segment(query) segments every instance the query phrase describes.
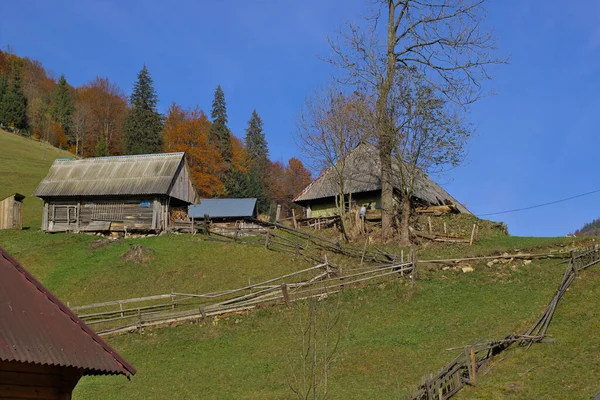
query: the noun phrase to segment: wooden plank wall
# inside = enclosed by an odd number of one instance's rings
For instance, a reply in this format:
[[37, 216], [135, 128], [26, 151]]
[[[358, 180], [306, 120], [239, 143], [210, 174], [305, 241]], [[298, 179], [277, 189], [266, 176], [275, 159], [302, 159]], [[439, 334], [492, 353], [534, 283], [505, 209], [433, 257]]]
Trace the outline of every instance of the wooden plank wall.
[[0, 202], [0, 229], [11, 229], [15, 228], [20, 229], [22, 226], [22, 222], [21, 218], [22, 214], [22, 201], [16, 201], [13, 196], [11, 196], [1, 201]]
[[27, 363], [0, 361], [0, 399], [45, 399], [50, 400], [61, 399], [70, 399], [72, 391], [82, 375], [82, 371], [75, 368], [67, 368]]
[[[44, 227], [48, 232], [79, 231], [94, 231], [93, 223], [99, 221], [110, 223], [110, 231], [119, 232], [137, 230], [164, 230], [167, 226], [169, 208], [167, 200], [154, 198], [128, 198], [109, 197], [100, 199], [48, 199], [44, 209]], [[101, 223], [96, 226], [107, 226]]]

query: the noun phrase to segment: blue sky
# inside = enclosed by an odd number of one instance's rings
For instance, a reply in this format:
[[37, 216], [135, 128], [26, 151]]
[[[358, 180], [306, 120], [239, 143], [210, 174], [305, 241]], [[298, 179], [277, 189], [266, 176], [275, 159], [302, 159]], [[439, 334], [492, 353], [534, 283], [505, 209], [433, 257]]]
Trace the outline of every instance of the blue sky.
[[[137, 73], [145, 62], [152, 74], [163, 111], [174, 101], [184, 106], [198, 105], [209, 114], [215, 87], [220, 83], [225, 91], [231, 130], [241, 137], [253, 109], [257, 109], [264, 121], [272, 159], [284, 161], [300, 154], [294, 142], [295, 121], [306, 96], [317, 86], [325, 83], [334, 71], [318, 57], [328, 55], [327, 36], [333, 37], [345, 21], [359, 21], [366, 7], [364, 0], [330, 0], [176, 1], [51, 1], [24, 0], [0, 4], [0, 15], [7, 16], [0, 25], [0, 47], [10, 46], [17, 54], [37, 59], [57, 74], [64, 73], [71, 84], [77, 86], [100, 76], [109, 76], [129, 94]], [[496, 0], [489, 3], [486, 24], [494, 28], [502, 54], [510, 58], [510, 64], [492, 68], [493, 79], [484, 86], [497, 94], [480, 101], [472, 107], [468, 118], [478, 130], [470, 144], [466, 164], [437, 179], [445, 188], [477, 214], [514, 209], [572, 196], [600, 188], [597, 177], [600, 113], [600, 4], [595, 1]], [[508, 223], [510, 234], [544, 236], [563, 235], [600, 216], [600, 193], [551, 206], [493, 217]]]

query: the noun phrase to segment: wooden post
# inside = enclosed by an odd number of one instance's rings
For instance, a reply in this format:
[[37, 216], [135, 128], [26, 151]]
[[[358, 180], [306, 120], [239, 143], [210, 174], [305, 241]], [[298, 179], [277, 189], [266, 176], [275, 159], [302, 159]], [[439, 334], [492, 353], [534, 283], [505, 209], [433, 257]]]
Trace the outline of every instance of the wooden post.
[[366, 238], [363, 250], [363, 253], [361, 258], [360, 265], [364, 264], [363, 263], [366, 252], [366, 248], [368, 243], [368, 239], [369, 239], [367, 235], [367, 238]]
[[473, 225], [470, 241], [470, 247], [473, 243], [475, 232], [475, 230], [476, 224], [473, 224]]
[[138, 308], [138, 327], [139, 333], [141, 336], [142, 332], [142, 325], [141, 310], [142, 309]]
[[414, 286], [415, 280], [416, 280], [417, 266], [416, 256], [414, 252], [414, 248], [411, 247], [410, 252], [410, 257], [412, 265], [411, 278], [411, 286]]
[[206, 319], [207, 317], [206, 310], [205, 312], [205, 307], [201, 305], [200, 307], [199, 305], [199, 310], [201, 314], [203, 319]]
[[477, 223], [476, 228], [475, 237], [475, 241], [479, 241], [479, 226]]
[[284, 282], [281, 286], [281, 288], [285, 303], [287, 307], [291, 307], [291, 303], [288, 291], [287, 286]]
[[432, 233], [432, 226], [431, 219], [428, 215], [428, 223], [429, 229], [429, 233]]
[[445, 221], [443, 226], [444, 232], [444, 234], [447, 234], [447, 225]]
[[298, 229], [298, 226], [295, 213], [295, 211], [292, 207], [292, 213], [294, 228], [297, 229]]
[[471, 383], [474, 387], [476, 385], [477, 375], [477, 370], [476, 361], [475, 350], [471, 347], [469, 350], [470, 360], [467, 361], [470, 361], [469, 378], [471, 382]]
[[405, 250], [401, 249], [401, 263], [404, 263], [404, 251]]
[[194, 224], [194, 217], [192, 217], [192, 234], [195, 235], [196, 233], [195, 227]]
[[577, 269], [575, 265], [574, 251], [572, 248], [570, 251], [570, 261], [569, 261], [571, 265], [572, 270], [575, 276], [576, 274], [577, 276]]
[[268, 230], [266, 235], [265, 242], [265, 249], [268, 249], [269, 245], [270, 232]]
[[124, 317], [123, 306], [123, 305], [120, 301], [119, 304], [121, 312], [121, 317]]
[[281, 206], [282, 205], [278, 204], [276, 209], [276, 213], [275, 220], [276, 222], [279, 221], [281, 212]]

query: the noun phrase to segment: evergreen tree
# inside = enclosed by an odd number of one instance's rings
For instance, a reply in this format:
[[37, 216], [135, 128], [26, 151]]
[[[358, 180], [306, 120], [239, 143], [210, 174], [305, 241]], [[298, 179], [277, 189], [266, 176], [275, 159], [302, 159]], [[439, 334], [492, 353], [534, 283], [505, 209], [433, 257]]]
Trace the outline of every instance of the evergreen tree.
[[8, 89], [8, 80], [6, 76], [4, 75], [0, 75], [0, 126], [6, 125], [7, 124], [5, 119], [4, 118], [3, 107], [2, 109], [3, 103], [3, 99]]
[[125, 152], [128, 154], [139, 154], [158, 153], [163, 151], [162, 120], [161, 116], [157, 111], [158, 98], [155, 90], [153, 86], [153, 81], [145, 65], [138, 75], [139, 76], [133, 87], [133, 92], [130, 98], [131, 111], [125, 120], [123, 130], [125, 142]]
[[26, 110], [27, 106], [27, 101], [23, 93], [21, 85], [21, 76], [19, 71], [15, 68], [12, 79], [12, 83], [4, 95], [0, 107], [1, 112], [2, 110], [2, 119], [5, 124], [16, 129], [25, 129], [27, 126]]
[[270, 201], [266, 193], [265, 184], [266, 175], [266, 170], [268, 163], [268, 148], [263, 129], [263, 122], [255, 110], [254, 110], [248, 124], [245, 140], [250, 162], [248, 173], [246, 195], [249, 197], [256, 197], [258, 200], [258, 210], [260, 214], [269, 210]]
[[215, 91], [211, 114], [213, 121], [210, 131], [210, 139], [222, 156], [226, 164], [230, 165], [233, 156], [233, 152], [230, 134], [227, 124], [228, 120], [224, 93], [220, 85], [219, 85]]
[[110, 156], [110, 152], [108, 147], [107, 138], [105, 135], [100, 135], [100, 136], [96, 145], [95, 154], [96, 157], [99, 157]]
[[254, 110], [248, 123], [248, 127], [246, 130], [246, 134], [245, 141], [249, 156], [252, 161], [257, 161], [264, 162], [268, 157], [268, 147], [263, 130], [263, 122], [262, 120], [255, 110]]
[[54, 91], [50, 110], [50, 114], [54, 121], [59, 124], [65, 134], [72, 139], [71, 135], [72, 133], [72, 117], [74, 110], [74, 105], [69, 86], [63, 74], [61, 75]]

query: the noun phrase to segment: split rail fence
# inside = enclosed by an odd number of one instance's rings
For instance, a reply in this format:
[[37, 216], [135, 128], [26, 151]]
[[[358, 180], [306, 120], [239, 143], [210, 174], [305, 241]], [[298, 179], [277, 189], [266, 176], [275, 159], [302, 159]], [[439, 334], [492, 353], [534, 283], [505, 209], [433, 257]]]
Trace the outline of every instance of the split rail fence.
[[168, 294], [106, 302], [80, 306], [70, 307], [78, 316], [101, 335], [118, 334], [137, 331], [141, 333], [144, 328], [201, 319], [220, 315], [238, 313], [262, 306], [282, 303], [290, 306], [292, 302], [315, 297], [321, 297], [340, 292], [346, 287], [409, 275], [413, 280], [416, 267], [416, 259], [405, 263], [392, 263], [359, 267], [342, 272], [339, 268], [326, 262], [315, 266], [244, 287], [216, 292], [195, 294], [173, 292]]
[[466, 385], [476, 385], [478, 377], [487, 373], [491, 367], [490, 363], [494, 356], [500, 353], [515, 343], [528, 347], [537, 342], [553, 341], [547, 335], [547, 331], [559, 301], [579, 273], [590, 267], [600, 263], [600, 247], [596, 245], [578, 253], [571, 252], [569, 262], [560, 285], [542, 315], [527, 331], [519, 335], [511, 334], [500, 340], [485, 342], [484, 338], [480, 339], [471, 345], [447, 350], [462, 350], [460, 354], [451, 362], [434, 375], [425, 376], [414, 394], [408, 398], [416, 400], [444, 400], [450, 398]]

